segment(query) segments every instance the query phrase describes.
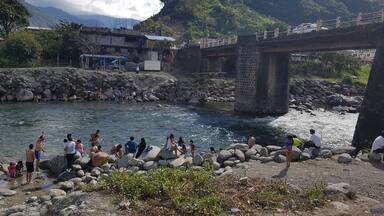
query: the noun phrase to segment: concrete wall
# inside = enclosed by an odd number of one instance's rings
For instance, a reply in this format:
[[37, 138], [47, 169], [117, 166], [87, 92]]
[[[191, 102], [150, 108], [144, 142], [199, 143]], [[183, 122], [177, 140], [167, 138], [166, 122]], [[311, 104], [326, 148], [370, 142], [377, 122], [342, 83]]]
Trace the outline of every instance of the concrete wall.
[[190, 46], [192, 47], [187, 47], [182, 49], [178, 51], [175, 57], [174, 62], [173, 68], [177, 73], [184, 74], [188, 74], [199, 73], [201, 70], [202, 64], [202, 60], [203, 62], [201, 51], [199, 46]]
[[263, 52], [263, 49], [257, 46], [256, 36], [245, 36], [238, 39], [238, 61], [237, 70], [236, 93], [235, 111], [250, 113], [261, 115], [278, 114], [283, 114], [288, 112], [288, 72], [289, 54], [285, 53], [279, 53], [267, 54]]
[[353, 145], [359, 148], [371, 147], [372, 143], [377, 136], [379, 136], [381, 131], [384, 130], [384, 31], [381, 38], [378, 44], [371, 73], [368, 84], [366, 90], [365, 97], [362, 106], [355, 132], [353, 141]]

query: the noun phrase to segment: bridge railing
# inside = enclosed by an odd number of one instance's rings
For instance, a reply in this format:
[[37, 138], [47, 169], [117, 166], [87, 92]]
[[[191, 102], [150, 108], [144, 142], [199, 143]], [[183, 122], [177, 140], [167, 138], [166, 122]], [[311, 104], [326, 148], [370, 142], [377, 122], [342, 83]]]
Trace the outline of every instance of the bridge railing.
[[[285, 29], [278, 28], [271, 30], [267, 30], [263, 32], [256, 32], [256, 37], [259, 41], [277, 38], [294, 34], [302, 34], [311, 32], [322, 31], [330, 30], [340, 28], [345, 28], [376, 23], [384, 23], [384, 9], [375, 12], [367, 13], [360, 13], [354, 16], [346, 17], [336, 17], [335, 19], [325, 20], [319, 20], [315, 23], [311, 24], [309, 28], [306, 26], [301, 25], [295, 26], [289, 26]], [[200, 43], [200, 48], [207, 48], [235, 44], [237, 43], [237, 37], [230, 37], [228, 38], [218, 39], [214, 41]]]

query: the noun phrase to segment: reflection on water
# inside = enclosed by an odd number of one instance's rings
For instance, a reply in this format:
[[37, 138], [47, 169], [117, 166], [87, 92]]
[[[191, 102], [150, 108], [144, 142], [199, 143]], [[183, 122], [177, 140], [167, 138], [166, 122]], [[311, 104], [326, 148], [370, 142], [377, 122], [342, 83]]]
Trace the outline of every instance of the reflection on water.
[[138, 139], [142, 137], [146, 138], [147, 144], [161, 146], [165, 144], [165, 137], [170, 133], [174, 133], [177, 137], [182, 136], [187, 140], [191, 139], [195, 141], [199, 150], [205, 150], [212, 146], [216, 148], [222, 148], [234, 142], [243, 142], [250, 133], [255, 134], [259, 143], [266, 144], [278, 144], [285, 131], [293, 132], [299, 135], [306, 135], [308, 129], [312, 127], [319, 129], [326, 143], [332, 145], [339, 144], [343, 145], [350, 142], [357, 118], [356, 114], [349, 114], [345, 116], [327, 112], [316, 112], [317, 116], [313, 117], [293, 111], [286, 115], [278, 118], [270, 117], [259, 118], [235, 115], [227, 111], [229, 106], [219, 105], [219, 109], [185, 106], [149, 104], [120, 104], [99, 102], [101, 103], [56, 103], [40, 104], [24, 103], [4, 104], [0, 105], [0, 159], [23, 159], [25, 149], [28, 144], [34, 143], [38, 135], [43, 131], [47, 134], [46, 151], [43, 158], [63, 153], [62, 141], [67, 133], [72, 133], [74, 138], [82, 140], [89, 148], [89, 134], [95, 130], [100, 128], [103, 138], [102, 145], [107, 152], [114, 143], [125, 143], [129, 136], [134, 136]]

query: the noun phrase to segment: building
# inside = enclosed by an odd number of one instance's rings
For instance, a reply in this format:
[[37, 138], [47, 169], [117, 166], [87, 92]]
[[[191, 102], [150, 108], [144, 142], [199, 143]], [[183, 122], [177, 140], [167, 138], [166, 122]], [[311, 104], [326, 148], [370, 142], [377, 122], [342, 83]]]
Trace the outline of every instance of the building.
[[[112, 60], [115, 64], [117, 59], [124, 59], [123, 63], [129, 71], [130, 70], [139, 66], [143, 70], [152, 70], [156, 71], [161, 70], [165, 64], [171, 64], [169, 56], [172, 55], [171, 47], [176, 40], [171, 37], [151, 35], [127, 29], [90, 28], [88, 27], [83, 27], [80, 31], [80, 37], [83, 43], [88, 45], [83, 49], [82, 61], [88, 61], [87, 65], [82, 62], [82, 67], [95, 69], [103, 65], [103, 69], [110, 68], [111, 64], [110, 60], [111, 56], [116, 58]], [[97, 64], [93, 64], [90, 60], [94, 55], [98, 55]], [[104, 61], [100, 62], [100, 58]], [[101, 57], [106, 55], [106, 58]]]
[[362, 63], [367, 64], [372, 64], [375, 56], [376, 50], [372, 49], [374, 50], [351, 50], [339, 51], [340, 54], [342, 54], [346, 55], [351, 56], [357, 59]]

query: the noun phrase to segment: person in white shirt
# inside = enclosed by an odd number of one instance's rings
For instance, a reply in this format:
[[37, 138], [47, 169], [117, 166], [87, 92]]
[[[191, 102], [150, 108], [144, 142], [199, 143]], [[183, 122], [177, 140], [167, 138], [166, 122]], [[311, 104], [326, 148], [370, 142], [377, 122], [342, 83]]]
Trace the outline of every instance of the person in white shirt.
[[71, 136], [69, 136], [68, 139], [64, 139], [64, 150], [66, 154], [67, 166], [67, 170], [73, 169], [72, 168], [72, 166], [75, 158], [76, 150], [76, 143], [73, 141]]
[[311, 148], [311, 147], [319, 149], [321, 148], [321, 140], [320, 136], [317, 135], [315, 130], [314, 129], [310, 129], [310, 134], [309, 141], [308, 141], [305, 143], [303, 148]]
[[374, 141], [372, 145], [371, 152], [372, 153], [384, 153], [384, 131], [382, 131], [380, 136], [377, 137]]

